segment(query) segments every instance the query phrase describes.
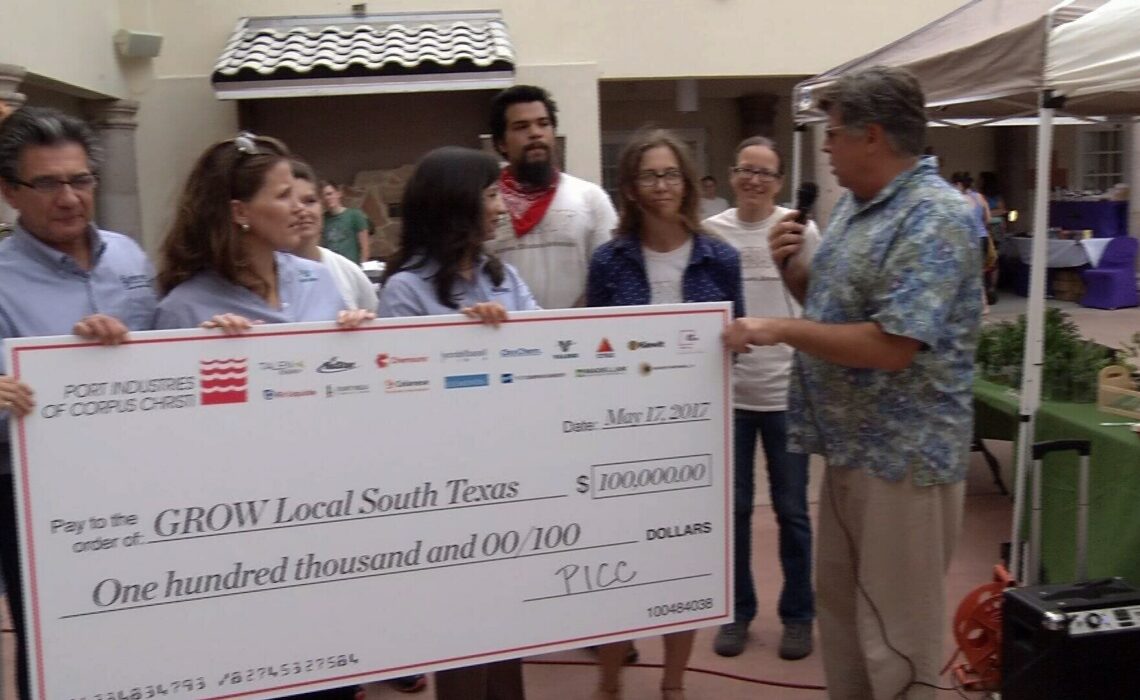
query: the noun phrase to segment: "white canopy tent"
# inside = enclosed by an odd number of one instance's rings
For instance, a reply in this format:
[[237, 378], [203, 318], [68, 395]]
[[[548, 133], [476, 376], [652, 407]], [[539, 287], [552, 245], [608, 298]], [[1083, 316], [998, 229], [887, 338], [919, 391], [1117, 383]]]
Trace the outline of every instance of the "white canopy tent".
[[[911, 70], [922, 84], [932, 119], [956, 117], [1016, 117], [1038, 114], [1035, 212], [1026, 341], [1021, 389], [1015, 499], [1011, 542], [1020, 543], [1024, 488], [1037, 412], [1040, 404], [1047, 238], [1047, 214], [1053, 117], [1058, 108], [1075, 115], [1140, 115], [1140, 4], [1139, 0], [972, 0], [953, 12], [887, 46], [807, 80], [796, 87], [793, 101], [797, 125], [825, 118], [816, 108], [816, 94], [839, 76], [876, 65], [900, 66]], [[1031, 561], [1023, 575], [1019, 556], [1011, 556], [1011, 569], [1015, 579], [1035, 582], [1038, 567]]]

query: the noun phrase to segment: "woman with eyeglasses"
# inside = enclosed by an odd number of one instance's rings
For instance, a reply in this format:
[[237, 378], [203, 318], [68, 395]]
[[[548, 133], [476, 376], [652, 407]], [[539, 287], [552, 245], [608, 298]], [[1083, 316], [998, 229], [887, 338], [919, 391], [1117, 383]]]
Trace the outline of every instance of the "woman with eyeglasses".
[[[599, 247], [592, 256], [587, 283], [587, 306], [607, 306], [731, 301], [735, 317], [744, 314], [740, 258], [734, 247], [702, 231], [698, 222], [699, 189], [690, 157], [684, 144], [668, 131], [656, 130], [635, 134], [619, 160], [618, 181], [620, 216], [615, 238]], [[665, 658], [661, 688], [663, 700], [684, 700], [683, 677], [691, 652], [695, 631], [664, 634]], [[599, 646], [600, 681], [594, 700], [614, 700], [621, 697], [620, 673], [630, 642], [620, 642]]]
[[[764, 453], [769, 490], [778, 528], [779, 553], [783, 582], [777, 609], [783, 628], [778, 655], [787, 660], [801, 659], [813, 651], [812, 629], [815, 612], [812, 582], [812, 535], [808, 501], [808, 456], [787, 451], [786, 409], [793, 351], [789, 346], [781, 344], [738, 355], [733, 367], [734, 549], [734, 620], [722, 626], [714, 639], [714, 651], [723, 657], [742, 654], [748, 642], [748, 627], [757, 614], [757, 600], [751, 564], [755, 460], [758, 436]], [[737, 145], [735, 165], [730, 169], [730, 181], [737, 206], [702, 221], [702, 226], [740, 250], [746, 310], [750, 316], [777, 318], [799, 317], [801, 308], [786, 290], [784, 279], [804, 275], [821, 238], [814, 223], [808, 221], [803, 227], [800, 250], [783, 269], [773, 260], [769, 246], [769, 233], [793, 213], [776, 203], [784, 182], [783, 161], [775, 143], [766, 137], [752, 136]]]
[[[446, 146], [432, 151], [421, 159], [406, 186], [403, 200], [402, 247], [388, 267], [380, 296], [380, 317], [424, 316], [461, 313], [495, 326], [506, 319], [509, 312], [539, 309], [530, 290], [514, 268], [484, 250], [483, 243], [494, 237], [500, 218], [507, 213], [499, 192], [499, 165], [495, 158], [478, 150]], [[524, 700], [521, 660], [513, 659], [438, 672], [435, 676], [436, 700]]]
[[295, 249], [300, 239], [299, 224], [303, 209], [298, 197], [289, 150], [276, 139], [244, 134], [209, 147], [193, 167], [182, 195], [176, 219], [162, 246], [158, 286], [163, 297], [158, 306], [156, 328], [217, 328], [228, 334], [242, 333], [253, 324], [335, 320], [344, 327], [354, 327], [375, 315], [365, 309], [347, 309], [327, 267], [280, 251]]

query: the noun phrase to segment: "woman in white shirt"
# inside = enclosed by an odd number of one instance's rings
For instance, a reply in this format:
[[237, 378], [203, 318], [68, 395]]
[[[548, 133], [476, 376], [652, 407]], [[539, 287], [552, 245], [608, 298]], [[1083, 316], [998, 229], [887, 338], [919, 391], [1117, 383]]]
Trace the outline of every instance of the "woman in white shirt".
[[363, 309], [375, 313], [378, 303], [377, 295], [371, 282], [355, 262], [331, 250], [320, 246], [323, 222], [323, 207], [317, 190], [318, 181], [312, 168], [302, 161], [294, 159], [292, 163], [294, 186], [302, 207], [298, 227], [300, 242], [291, 252], [296, 256], [319, 262], [328, 268], [347, 309]]

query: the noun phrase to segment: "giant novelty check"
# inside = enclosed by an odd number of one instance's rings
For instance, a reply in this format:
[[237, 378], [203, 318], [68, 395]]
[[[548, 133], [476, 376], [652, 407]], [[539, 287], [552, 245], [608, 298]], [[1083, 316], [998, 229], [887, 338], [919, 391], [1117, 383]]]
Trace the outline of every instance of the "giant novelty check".
[[36, 412], [12, 425], [32, 674], [38, 700], [269, 698], [389, 677], [724, 623], [731, 618], [730, 368], [719, 335], [732, 313], [727, 303], [671, 306], [519, 313], [497, 330], [455, 316], [388, 320], [351, 332], [317, 324], [261, 327], [237, 339], [197, 330], [133, 334], [131, 343], [109, 349], [58, 337], [9, 341], [9, 368], [36, 391]]

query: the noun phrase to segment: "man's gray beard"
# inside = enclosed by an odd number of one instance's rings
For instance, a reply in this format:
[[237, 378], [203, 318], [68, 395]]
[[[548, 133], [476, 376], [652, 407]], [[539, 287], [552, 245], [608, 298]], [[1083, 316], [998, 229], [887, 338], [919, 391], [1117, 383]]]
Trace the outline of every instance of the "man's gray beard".
[[536, 188], [547, 188], [555, 178], [555, 170], [551, 161], [547, 159], [539, 161], [524, 161], [515, 165], [514, 170], [515, 178], [523, 185]]

